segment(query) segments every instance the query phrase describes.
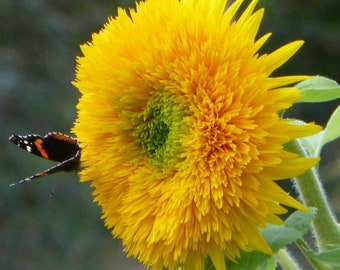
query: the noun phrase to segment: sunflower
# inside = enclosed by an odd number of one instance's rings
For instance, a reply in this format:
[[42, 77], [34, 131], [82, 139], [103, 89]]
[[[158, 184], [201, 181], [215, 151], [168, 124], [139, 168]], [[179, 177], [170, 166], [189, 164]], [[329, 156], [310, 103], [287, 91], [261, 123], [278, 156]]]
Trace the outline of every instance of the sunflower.
[[121, 8], [116, 18], [110, 18], [99, 33], [93, 34], [92, 41], [81, 47], [83, 56], [78, 58], [75, 84], [82, 95], [77, 106], [78, 116], [73, 130], [83, 147], [81, 181], [91, 181], [95, 201], [101, 206], [105, 225], [112, 230], [113, 236], [121, 239], [128, 255], [136, 257], [146, 266], [158, 270], [166, 267], [171, 270], [180, 266], [186, 269], [204, 269], [205, 259], [209, 256], [217, 270], [225, 270], [225, 258], [236, 261], [240, 254], [240, 250], [249, 251], [257, 250], [269, 254], [273, 252], [258, 231], [268, 223], [282, 224], [278, 215], [286, 212], [284, 205], [305, 211], [304, 206], [290, 196], [277, 185], [275, 181], [300, 175], [315, 164], [319, 159], [303, 158], [284, 149], [284, 144], [296, 138], [316, 133], [320, 128], [313, 124], [299, 125], [279, 117], [280, 112], [288, 108], [301, 97], [300, 91], [290, 85], [309, 77], [304, 76], [270, 77], [273, 71], [286, 62], [302, 45], [302, 41], [292, 42], [269, 54], [260, 55], [258, 51], [271, 34], [256, 38], [264, 9], [254, 11], [257, 1], [252, 1], [240, 16], [235, 17], [243, 1], [238, 0], [226, 8], [226, 0], [148, 0], [141, 3], [127, 15]]

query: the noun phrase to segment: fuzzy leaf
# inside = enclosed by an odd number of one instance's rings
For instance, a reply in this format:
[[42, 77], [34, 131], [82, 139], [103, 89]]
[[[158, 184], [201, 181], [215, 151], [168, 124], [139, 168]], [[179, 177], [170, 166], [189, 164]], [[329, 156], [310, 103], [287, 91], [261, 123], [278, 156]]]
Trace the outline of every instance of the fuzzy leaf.
[[324, 264], [335, 267], [340, 267], [340, 247], [327, 251], [320, 253], [318, 253], [309, 249], [303, 247], [304, 252], [310, 259], [319, 263]]
[[261, 230], [264, 237], [273, 250], [275, 252], [287, 245], [302, 237], [308, 230], [316, 213], [316, 208], [309, 208], [308, 212], [297, 211], [290, 215], [287, 219], [283, 225], [270, 225], [265, 229]]
[[322, 146], [340, 137], [340, 106], [338, 106], [331, 116], [324, 131], [324, 135], [322, 141]]
[[336, 139], [340, 138], [340, 105], [333, 113], [330, 118], [324, 130], [314, 135], [298, 139], [300, 141], [301, 141], [308, 151], [310, 155], [310, 156], [315, 157], [319, 156], [324, 145]]
[[[290, 215], [287, 219], [283, 225], [270, 225], [266, 228], [261, 230], [264, 237], [274, 252], [276, 252], [287, 245], [296, 240], [300, 238], [306, 233], [309, 228], [312, 221], [316, 213], [316, 208], [309, 208], [308, 212], [297, 211]], [[276, 265], [275, 260], [273, 257], [257, 251], [249, 253], [241, 252], [241, 257], [236, 263], [227, 261], [227, 270], [241, 270], [245, 269], [252, 270], [274, 270]]]
[[243, 269], [252, 270], [274, 270], [276, 266], [276, 262], [274, 258], [261, 252], [255, 251], [250, 253], [245, 252], [241, 252], [241, 259], [239, 259], [236, 263], [228, 261], [227, 264], [227, 269], [230, 270], [245, 270]]
[[316, 76], [316, 77], [309, 79], [297, 84], [298, 85], [294, 86], [301, 90], [303, 97], [297, 102], [307, 102], [312, 103], [329, 101], [335, 99], [340, 98], [340, 87], [336, 81], [320, 76]]

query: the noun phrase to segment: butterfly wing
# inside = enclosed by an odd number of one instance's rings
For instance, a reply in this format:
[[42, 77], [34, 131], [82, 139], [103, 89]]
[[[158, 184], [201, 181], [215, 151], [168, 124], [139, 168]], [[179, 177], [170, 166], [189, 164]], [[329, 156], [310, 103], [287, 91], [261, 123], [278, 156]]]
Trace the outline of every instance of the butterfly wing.
[[32, 134], [26, 136], [16, 135], [18, 134], [13, 134], [9, 139], [10, 141], [18, 146], [23, 149], [31, 153], [41, 157], [44, 158], [48, 158], [47, 154], [43, 151], [41, 151], [41, 144], [43, 140], [43, 139], [40, 135]]
[[25, 182], [27, 182], [39, 177], [41, 177], [63, 171], [68, 171], [78, 170], [80, 163], [81, 149], [79, 144], [77, 140], [71, 137], [61, 133], [55, 132], [50, 132], [43, 137], [39, 135], [33, 134], [23, 136], [15, 134], [10, 137], [9, 140], [23, 149], [31, 153], [46, 159], [54, 160], [60, 162], [55, 166], [54, 166], [49, 169], [42, 172], [37, 173], [27, 178], [21, 180], [15, 183], [11, 184], [11, 186]]
[[78, 142], [73, 138], [64, 134], [56, 132], [51, 132], [43, 137], [39, 135], [33, 134], [23, 136], [15, 134], [10, 137], [9, 140], [23, 149], [31, 153], [41, 157], [47, 159], [59, 162], [62, 162], [75, 156], [80, 148]]
[[44, 136], [42, 141], [41, 144], [42, 150], [43, 148], [47, 154], [48, 152], [48, 159], [60, 162], [63, 162], [71, 158], [76, 156], [80, 149], [80, 147], [77, 141], [73, 138], [64, 134], [55, 132], [51, 132]]

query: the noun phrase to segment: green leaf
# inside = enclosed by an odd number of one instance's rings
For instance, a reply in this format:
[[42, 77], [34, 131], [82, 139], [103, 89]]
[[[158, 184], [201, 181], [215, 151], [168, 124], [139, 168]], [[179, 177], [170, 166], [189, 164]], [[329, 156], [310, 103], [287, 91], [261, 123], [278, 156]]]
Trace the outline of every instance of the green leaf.
[[[274, 252], [276, 252], [290, 243], [302, 237], [306, 233], [309, 228], [312, 221], [316, 213], [316, 208], [309, 208], [308, 212], [297, 211], [290, 215], [283, 225], [268, 225], [267, 228], [261, 230], [264, 237]], [[275, 259], [272, 257], [263, 253], [256, 251], [249, 253], [241, 252], [241, 258], [236, 262], [227, 261], [227, 269], [230, 270], [274, 270], [276, 265]]]
[[227, 269], [230, 270], [242, 270], [246, 269], [249, 270], [274, 270], [276, 266], [276, 262], [274, 258], [261, 252], [255, 251], [250, 253], [245, 252], [241, 252], [241, 259], [240, 259], [235, 263], [236, 262], [227, 261]]
[[340, 247], [327, 251], [320, 253], [318, 253], [307, 248], [303, 247], [302, 247], [305, 253], [310, 259], [322, 264], [324, 264], [335, 267], [340, 267]]
[[322, 146], [340, 137], [340, 107], [339, 105], [335, 111], [334, 111], [329, 120], [325, 129], [324, 130], [324, 135], [322, 141]]
[[316, 213], [316, 208], [309, 208], [309, 212], [296, 211], [291, 215], [287, 219], [283, 225], [270, 225], [265, 229], [261, 230], [264, 237], [275, 253], [280, 249], [300, 238], [307, 232], [311, 224]]
[[340, 87], [336, 81], [320, 76], [316, 76], [316, 77], [306, 80], [297, 84], [296, 87], [302, 91], [303, 97], [297, 102], [307, 102], [312, 103], [329, 101], [335, 99], [340, 98]]
[[319, 156], [324, 145], [336, 139], [340, 138], [340, 105], [333, 113], [330, 118], [324, 130], [314, 135], [303, 138], [297, 140], [301, 141], [306, 148], [310, 154], [310, 155], [314, 157]]

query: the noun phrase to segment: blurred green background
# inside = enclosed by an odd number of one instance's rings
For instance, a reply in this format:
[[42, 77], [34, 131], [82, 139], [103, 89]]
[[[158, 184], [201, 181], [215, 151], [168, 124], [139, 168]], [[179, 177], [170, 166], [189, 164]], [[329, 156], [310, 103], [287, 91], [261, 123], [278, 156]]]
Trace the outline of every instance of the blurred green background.
[[[44, 134], [50, 131], [60, 131], [68, 134], [76, 117], [76, 105], [80, 93], [69, 83], [74, 79], [75, 57], [80, 54], [79, 45], [89, 41], [93, 32], [97, 32], [107, 20], [108, 16], [117, 14], [117, 6], [126, 7], [134, 5], [134, 1], [82, 0], [75, 1], [63, 0], [1, 0], [0, 5], [0, 127], [0, 142], [2, 154], [0, 158], [1, 179], [0, 184], [0, 269], [85, 269], [144, 269], [135, 260], [126, 258], [120, 241], [112, 238], [110, 232], [104, 228], [99, 207], [92, 202], [91, 189], [86, 183], [79, 183], [76, 174], [59, 174], [40, 179], [30, 183], [12, 187], [7, 186], [11, 183], [45, 169], [55, 164], [25, 152], [9, 142], [8, 137], [14, 133], [24, 134], [33, 133]], [[262, 52], [269, 52], [293, 40], [302, 39], [307, 42], [293, 59], [273, 75], [300, 74], [325, 75], [340, 82], [340, 4], [339, 0], [318, 1], [314, 0], [260, 0], [258, 7], [266, 7], [265, 17], [259, 34], [274, 32], [272, 36]], [[321, 173], [325, 180], [325, 186], [338, 217], [340, 216], [340, 187], [339, 183], [340, 171], [340, 144], [337, 140], [325, 148], [322, 154]], [[338, 100], [324, 104], [295, 106], [288, 115], [323, 124], [338, 104]], [[48, 196], [54, 189], [54, 197]]]

